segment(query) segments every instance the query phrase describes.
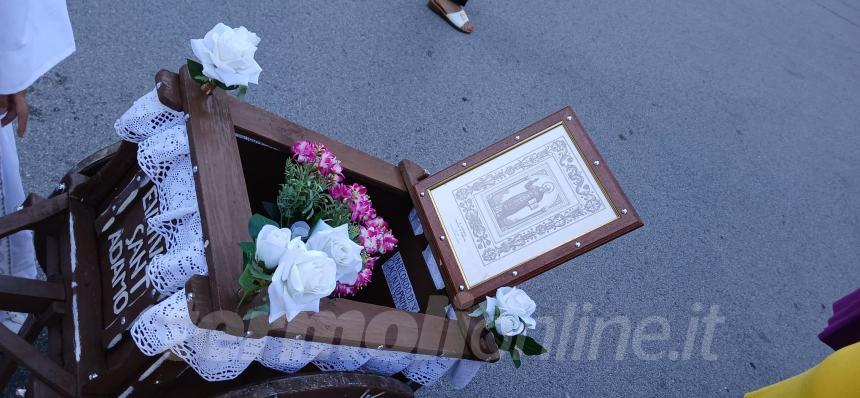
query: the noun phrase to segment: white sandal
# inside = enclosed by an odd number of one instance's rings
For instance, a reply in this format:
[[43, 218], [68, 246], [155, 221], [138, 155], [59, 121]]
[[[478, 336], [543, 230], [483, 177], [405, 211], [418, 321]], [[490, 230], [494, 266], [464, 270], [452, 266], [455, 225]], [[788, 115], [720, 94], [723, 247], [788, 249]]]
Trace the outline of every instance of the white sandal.
[[472, 33], [462, 28], [470, 21], [464, 9], [462, 9], [459, 11], [451, 13], [445, 13], [444, 9], [434, 0], [429, 0], [428, 5], [431, 9], [439, 15], [443, 17], [453, 26], [459, 30], [465, 33]]

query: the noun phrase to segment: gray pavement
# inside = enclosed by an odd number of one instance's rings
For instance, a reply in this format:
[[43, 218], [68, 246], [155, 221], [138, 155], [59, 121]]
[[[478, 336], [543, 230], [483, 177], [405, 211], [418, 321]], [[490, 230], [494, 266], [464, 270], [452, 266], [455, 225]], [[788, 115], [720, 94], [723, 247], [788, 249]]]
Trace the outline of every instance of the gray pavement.
[[[566, 397], [631, 396], [736, 396], [803, 371], [831, 352], [816, 337], [830, 315], [830, 302], [860, 286], [860, 222], [856, 199], [860, 192], [860, 4], [849, 0], [747, 1], [566, 1], [512, 2], [473, 0], [467, 10], [478, 28], [472, 36], [457, 33], [430, 11], [422, 0], [362, 2], [184, 2], [160, 1], [71, 2], [70, 9], [79, 51], [32, 87], [32, 127], [19, 148], [27, 189], [44, 195], [77, 160], [116, 140], [111, 124], [134, 100], [152, 87], [152, 77], [159, 68], [176, 69], [191, 53], [187, 39], [201, 36], [217, 22], [246, 26], [263, 37], [257, 57], [265, 72], [246, 98], [250, 102], [392, 162], [410, 158], [434, 172], [567, 105], [572, 106], [645, 221], [647, 226], [523, 285], [539, 304], [538, 316], [548, 317], [536, 335], [554, 339], [548, 359], [527, 358], [519, 370], [506, 360], [483, 368], [466, 390], [454, 391], [445, 382], [420, 390], [426, 397], [523, 396]], [[576, 359], [575, 332], [583, 310], [577, 313], [572, 327], [564, 331], [562, 316], [568, 303], [592, 305], [587, 319], [624, 316], [634, 326], [651, 316], [666, 318], [672, 330], [668, 341], [646, 343], [650, 354], [665, 351], [661, 359], [643, 360], [611, 327], [593, 360], [585, 353]], [[708, 307], [717, 306], [725, 321], [717, 325], [710, 350], [717, 358], [704, 359], [696, 342], [693, 355], [679, 357], [690, 319], [705, 316]], [[558, 341], [567, 339], [566, 356], [557, 360]], [[627, 349], [623, 359], [617, 360], [615, 347], [620, 339]]]

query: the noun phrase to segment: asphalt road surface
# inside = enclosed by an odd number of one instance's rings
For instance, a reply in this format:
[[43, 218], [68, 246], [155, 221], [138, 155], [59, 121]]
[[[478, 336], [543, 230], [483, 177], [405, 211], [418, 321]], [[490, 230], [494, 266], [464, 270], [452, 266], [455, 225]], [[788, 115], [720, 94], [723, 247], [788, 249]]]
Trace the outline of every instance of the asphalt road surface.
[[[515, 369], [508, 360], [484, 367], [464, 390], [456, 391], [444, 382], [420, 390], [426, 397], [522, 396], [563, 397], [622, 396], [733, 397], [806, 370], [832, 352], [815, 337], [827, 322], [832, 301], [860, 286], [860, 216], [857, 210], [860, 177], [860, 4], [849, 0], [609, 1], [590, 0], [519, 2], [472, 0], [467, 9], [477, 28], [473, 35], [459, 34], [430, 11], [422, 0], [345, 2], [109, 1], [71, 2], [70, 9], [79, 51], [32, 86], [30, 131], [19, 147], [27, 190], [46, 194], [76, 161], [117, 140], [111, 125], [135, 99], [152, 88], [154, 73], [161, 68], [177, 69], [191, 53], [188, 39], [200, 37], [217, 22], [245, 26], [263, 37], [257, 57], [264, 70], [260, 85], [251, 87], [247, 101], [387, 160], [412, 159], [434, 172], [565, 106], [572, 106], [646, 223], [645, 227], [522, 285], [538, 301], [541, 324], [535, 335], [547, 342], [551, 352], [545, 358], [526, 358], [523, 368]], [[634, 336], [639, 334], [665, 330], [668, 336], [644, 342]], [[597, 340], [594, 331], [600, 320], [613, 322]], [[567, 306], [576, 311], [567, 323], [563, 320]]]

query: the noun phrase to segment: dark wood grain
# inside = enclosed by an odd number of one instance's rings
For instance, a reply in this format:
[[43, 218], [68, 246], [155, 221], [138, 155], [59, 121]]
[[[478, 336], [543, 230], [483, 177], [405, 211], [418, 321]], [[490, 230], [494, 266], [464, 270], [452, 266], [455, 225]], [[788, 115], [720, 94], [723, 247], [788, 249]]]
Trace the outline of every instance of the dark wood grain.
[[[45, 326], [54, 324], [60, 319], [64, 312], [63, 307], [60, 303], [53, 303], [39, 314], [29, 315], [20, 329], [17, 334], [29, 344], [33, 344], [40, 333]], [[9, 355], [3, 355], [0, 359], [0, 385], [5, 386], [8, 382], [17, 367], [17, 365]]]
[[408, 312], [381, 306], [344, 299], [325, 298], [321, 300], [319, 313], [302, 312], [288, 323], [283, 317], [271, 324], [263, 316], [251, 321], [242, 321], [238, 314], [227, 311], [213, 311], [208, 292], [210, 285], [208, 277], [198, 275], [192, 277], [186, 285], [186, 291], [192, 295], [189, 304], [189, 317], [200, 328], [221, 330], [228, 334], [258, 338], [266, 335], [275, 337], [292, 338], [325, 343], [459, 358], [478, 359], [466, 345], [466, 341], [456, 321], [440, 316]]
[[10, 276], [4, 275], [0, 275], [0, 310], [19, 312], [34, 313], [42, 311], [53, 302], [65, 300], [64, 286], [59, 283]]
[[[300, 140], [308, 140], [325, 144], [332, 150], [343, 164], [347, 177], [355, 177], [370, 185], [378, 187], [401, 196], [406, 196], [406, 188], [401, 179], [397, 168], [392, 164], [330, 138], [320, 133], [304, 127], [289, 120], [271, 113], [230, 96], [225, 96], [224, 101], [229, 110], [233, 122], [237, 131], [282, 151], [288, 151], [292, 144]], [[158, 90], [159, 97], [165, 105], [172, 107], [178, 100], [175, 79], [175, 74], [162, 70], [156, 76], [156, 81], [161, 84]]]
[[68, 198], [67, 194], [62, 194], [38, 203], [0, 218], [0, 237], [4, 237], [19, 231], [27, 229], [31, 229], [41, 222], [65, 211], [68, 206]]
[[213, 298], [217, 309], [235, 309], [239, 291], [238, 278], [242, 271], [242, 253], [237, 243], [250, 240], [247, 228], [251, 213], [238, 147], [234, 134], [234, 126], [227, 103], [228, 95], [218, 88], [208, 97], [183, 67], [180, 73], [180, 83], [183, 107], [190, 116], [187, 127], [192, 162], [198, 170], [194, 175], [200, 214], [203, 225], [204, 243]]
[[[105, 166], [98, 169], [98, 170], [83, 187], [76, 192], [78, 198], [84, 198], [84, 203], [98, 211], [103, 211], [104, 202], [110, 198], [116, 189], [121, 189], [120, 182], [127, 174], [130, 169], [137, 166], [137, 156], [136, 158], [137, 145], [126, 141], [121, 141], [117, 147], [115, 152], [106, 154], [109, 158]], [[94, 165], [91, 164], [83, 164], [73, 170], [70, 174], [77, 174], [76, 169], [85, 170]], [[71, 191], [72, 187], [67, 187], [67, 190]]]
[[96, 236], [93, 226], [95, 215], [95, 211], [80, 200], [69, 200], [68, 225], [70, 234], [63, 235], [61, 239], [62, 267], [67, 299], [66, 314], [63, 320], [63, 337], [64, 363], [77, 379], [79, 387], [87, 381], [90, 374], [102, 374], [105, 367], [105, 357], [101, 339], [102, 328], [101, 277], [97, 253]]
[[76, 383], [74, 376], [59, 365], [48, 358], [31, 344], [18, 335], [11, 331], [5, 325], [0, 325], [0, 350], [11, 358], [17, 363], [26, 368], [38, 379], [66, 397], [73, 397], [77, 396]]
[[[415, 193], [425, 193], [416, 203], [422, 218], [430, 245], [440, 264], [448, 293], [457, 309], [465, 310], [492, 294], [500, 287], [517, 285], [563, 263], [642, 226], [642, 221], [611, 171], [570, 107], [567, 107], [515, 133], [414, 185]], [[461, 164], [478, 165], [509, 148], [527, 140], [532, 136], [540, 133], [561, 122], [580, 151], [589, 169], [601, 185], [617, 216], [615, 220], [525, 262], [471, 288], [465, 288], [467, 284], [458, 266], [456, 257], [448, 242], [439, 238], [445, 234], [440, 217], [432, 203], [428, 190], [470, 169], [464, 169]]]
[[179, 75], [168, 70], [163, 69], [156, 73], [155, 79], [158, 97], [161, 103], [170, 108], [176, 111], [183, 111], [183, 105]]

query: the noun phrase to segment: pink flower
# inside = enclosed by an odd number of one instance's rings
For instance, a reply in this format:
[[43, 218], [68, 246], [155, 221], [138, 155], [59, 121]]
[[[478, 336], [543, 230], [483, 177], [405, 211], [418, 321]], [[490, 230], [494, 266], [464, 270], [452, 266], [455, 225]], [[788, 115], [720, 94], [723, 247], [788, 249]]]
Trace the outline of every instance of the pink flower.
[[348, 203], [348, 207], [352, 213], [351, 219], [353, 222], [362, 223], [368, 220], [376, 217], [376, 211], [372, 206], [372, 202], [365, 196], [358, 199], [353, 200]]
[[387, 228], [388, 225], [386, 221], [381, 217], [376, 216], [378, 217], [372, 218], [370, 219], [365, 222], [365, 225], [370, 227], [371, 226], [379, 228]]
[[368, 226], [360, 227], [359, 242], [363, 245], [368, 254], [383, 254], [393, 250], [396, 246], [398, 241], [393, 235], [390, 229], [384, 227]]
[[354, 295], [358, 290], [352, 285], [343, 284], [338, 281], [336, 287], [332, 294], [332, 297], [346, 297]]
[[381, 234], [381, 240], [380, 245], [378, 249], [379, 253], [383, 254], [388, 252], [392, 250], [396, 247], [398, 241], [397, 240], [389, 229], [385, 228]]
[[337, 282], [336, 287], [332, 295], [334, 297], [346, 297], [354, 295], [364, 287], [371, 282], [372, 278], [373, 268], [374, 268], [379, 257], [369, 257], [365, 262], [363, 269], [360, 271], [355, 283], [351, 285]]
[[380, 257], [368, 257], [365, 263], [365, 270], [367, 270], [372, 271], [376, 264], [379, 258]]
[[360, 227], [359, 241], [364, 247], [368, 254], [377, 254], [377, 249], [379, 245], [378, 233], [374, 227], [365, 227]]
[[323, 175], [328, 175], [334, 172], [333, 169], [335, 165], [339, 165], [340, 163], [332, 153], [328, 151], [322, 151], [316, 159], [315, 164], [319, 171]]
[[343, 201], [348, 200], [351, 196], [351, 187], [343, 184], [336, 184], [329, 189], [329, 194], [334, 198]]
[[301, 164], [308, 163], [312, 161], [316, 158], [316, 152], [313, 144], [308, 141], [297, 141], [292, 147], [293, 156], [296, 162]]

